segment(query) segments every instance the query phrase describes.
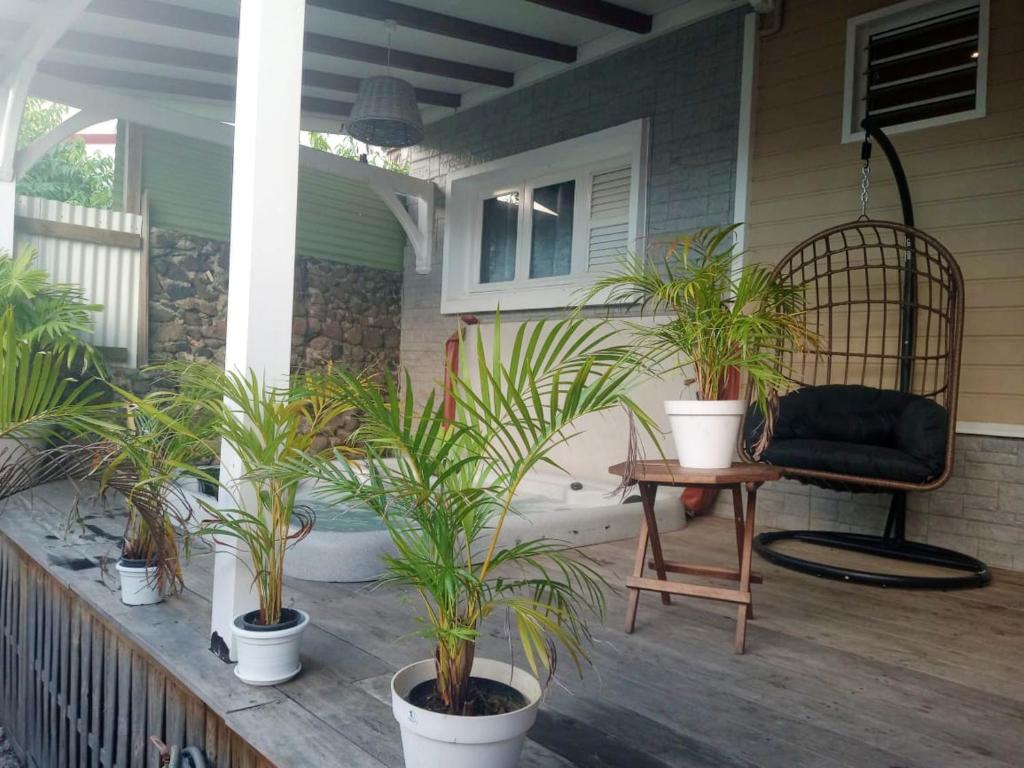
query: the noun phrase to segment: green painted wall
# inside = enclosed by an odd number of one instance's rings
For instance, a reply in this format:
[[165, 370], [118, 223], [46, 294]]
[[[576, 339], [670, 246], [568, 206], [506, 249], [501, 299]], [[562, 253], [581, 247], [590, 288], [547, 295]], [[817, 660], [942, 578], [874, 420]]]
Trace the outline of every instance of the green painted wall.
[[[318, 170], [301, 167], [299, 176], [297, 238], [296, 251], [301, 256], [392, 270], [402, 269], [405, 233], [377, 195], [365, 185]], [[148, 127], [143, 134], [143, 188], [148, 190], [151, 222], [154, 227], [180, 231], [214, 239], [227, 240], [229, 235], [232, 154], [231, 148]]]

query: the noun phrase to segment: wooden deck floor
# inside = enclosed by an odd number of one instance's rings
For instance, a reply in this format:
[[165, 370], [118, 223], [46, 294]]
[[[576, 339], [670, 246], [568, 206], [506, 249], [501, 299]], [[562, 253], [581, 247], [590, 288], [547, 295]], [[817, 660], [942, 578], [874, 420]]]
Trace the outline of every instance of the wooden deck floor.
[[[915, 768], [1023, 766], [1024, 757], [1024, 575], [999, 571], [987, 589], [949, 593], [887, 591], [816, 580], [760, 562], [754, 564], [766, 580], [753, 591], [756, 619], [750, 624], [746, 656], [732, 654], [734, 608], [691, 599], [663, 607], [655, 594], [642, 596], [635, 635], [622, 634], [625, 592], [610, 595], [605, 623], [595, 627], [593, 665], [580, 680], [566, 665], [548, 695], [524, 755], [523, 768], [618, 768], [715, 767]], [[80, 560], [111, 549], [104, 536], [118, 527], [108, 513], [83, 503], [86, 527], [56, 538], [67, 503], [62, 490], [36, 493], [31, 514], [21, 502], [0, 513], [0, 529], [71, 585], [82, 596], [125, 626], [126, 634], [176, 673], [244, 738], [281, 766], [402, 766], [399, 738], [388, 700], [388, 681], [395, 668], [429, 654], [424, 642], [412, 637], [414, 609], [407, 596], [394, 589], [289, 581], [286, 599], [310, 612], [315, 624], [305, 637], [303, 673], [296, 680], [273, 689], [250, 689], [237, 682], [228, 667], [207, 652], [211, 555], [194, 555], [186, 577], [190, 589], [183, 598], [145, 609], [125, 609]], [[711, 518], [664, 537], [667, 558], [732, 563], [735, 557], [732, 522]], [[629, 568], [634, 543], [618, 542], [581, 549], [614, 584], [621, 584]], [[507, 659], [500, 626], [494, 624], [481, 652]]]

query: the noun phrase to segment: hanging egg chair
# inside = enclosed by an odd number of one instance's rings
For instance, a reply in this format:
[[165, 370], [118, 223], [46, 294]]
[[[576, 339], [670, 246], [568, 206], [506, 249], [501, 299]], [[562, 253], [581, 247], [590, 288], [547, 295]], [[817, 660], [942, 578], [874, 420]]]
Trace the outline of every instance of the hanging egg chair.
[[[987, 566], [976, 558], [951, 550], [906, 539], [907, 493], [940, 489], [952, 473], [964, 312], [963, 276], [952, 254], [934, 238], [915, 227], [909, 190], [900, 160], [883, 130], [864, 120], [862, 211], [860, 219], [822, 231], [796, 246], [776, 265], [775, 278], [802, 291], [808, 325], [820, 337], [820, 345], [810, 349], [782, 348], [777, 359], [778, 371], [790, 384], [780, 397], [770, 442], [754, 455], [762, 415], [752, 408], [745, 421], [741, 450], [747, 460], [768, 462], [781, 468], [785, 477], [837, 491], [892, 493], [887, 520], [881, 534], [810, 530], [766, 532], [756, 537], [755, 550], [769, 561], [791, 569], [823, 577], [887, 587], [938, 589], [978, 587], [991, 581]], [[904, 223], [870, 219], [866, 214], [872, 138], [883, 149], [892, 168], [901, 198]], [[790, 540], [932, 567], [876, 570], [808, 559], [776, 545]]]

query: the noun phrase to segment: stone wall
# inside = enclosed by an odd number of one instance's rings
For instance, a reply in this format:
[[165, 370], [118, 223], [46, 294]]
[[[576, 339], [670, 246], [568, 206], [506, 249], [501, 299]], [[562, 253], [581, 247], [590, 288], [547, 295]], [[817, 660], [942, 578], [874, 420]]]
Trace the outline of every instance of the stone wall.
[[[418, 393], [442, 376], [442, 343], [456, 329], [455, 317], [440, 314], [444, 219], [443, 189], [450, 172], [646, 117], [652, 121], [647, 208], [647, 237], [732, 222], [737, 144], [743, 10], [714, 16], [454, 115], [427, 126], [425, 139], [412, 152], [411, 175], [434, 180], [438, 189], [433, 268], [428, 275], [416, 274], [412, 252], [407, 249], [403, 302], [402, 364], [409, 370]], [[547, 313], [508, 313], [510, 317], [535, 316]]]
[[[292, 370], [316, 370], [331, 361], [354, 371], [397, 369], [399, 357], [402, 273], [298, 257], [296, 268], [292, 336]], [[210, 360], [223, 363], [225, 346], [229, 243], [154, 228], [150, 243], [149, 328], [150, 362]], [[117, 382], [141, 393], [150, 388], [152, 377], [143, 372], [118, 370]], [[352, 428], [351, 419], [342, 419], [336, 433], [341, 436]]]
[[[297, 259], [292, 332], [292, 364], [294, 369], [314, 369], [332, 361], [352, 370], [398, 366], [401, 305], [401, 273], [301, 258]], [[150, 362], [203, 359], [224, 362], [228, 276], [228, 243], [154, 229], [151, 235], [150, 280]]]

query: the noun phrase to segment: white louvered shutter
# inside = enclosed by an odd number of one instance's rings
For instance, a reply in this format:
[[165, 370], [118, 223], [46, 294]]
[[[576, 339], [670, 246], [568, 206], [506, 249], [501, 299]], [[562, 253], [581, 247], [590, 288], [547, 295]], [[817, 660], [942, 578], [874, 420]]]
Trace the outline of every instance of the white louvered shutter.
[[587, 268], [592, 272], [608, 272], [617, 265], [617, 259], [627, 251], [629, 246], [629, 220], [632, 168], [628, 166], [598, 173], [592, 176]]

